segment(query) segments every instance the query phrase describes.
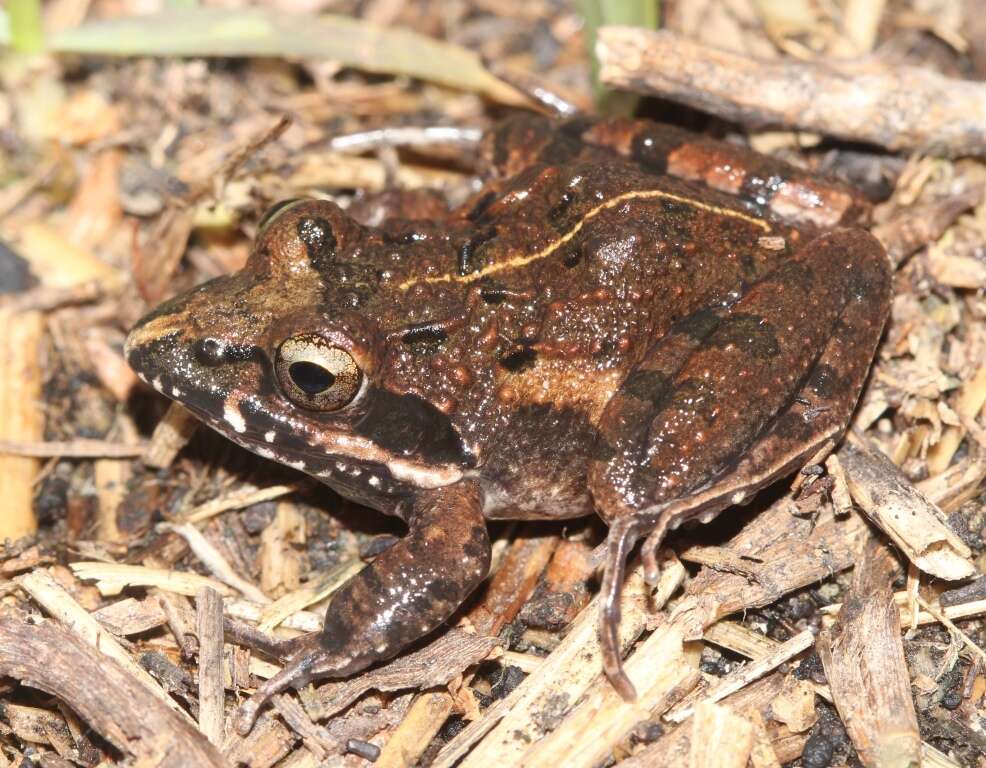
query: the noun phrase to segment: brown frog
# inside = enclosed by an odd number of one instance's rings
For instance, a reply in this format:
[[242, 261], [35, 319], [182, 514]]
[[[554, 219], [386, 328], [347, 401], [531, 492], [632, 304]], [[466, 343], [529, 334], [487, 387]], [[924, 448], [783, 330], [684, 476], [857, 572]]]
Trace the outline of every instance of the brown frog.
[[442, 624], [486, 577], [491, 558], [486, 519], [566, 519], [597, 511], [610, 525], [602, 590], [601, 635], [606, 673], [623, 695], [634, 693], [622, 670], [617, 637], [619, 594], [627, 552], [647, 533], [643, 554], [648, 579], [657, 578], [655, 550], [665, 532], [690, 519], [707, 520], [829, 449], [847, 426], [888, 313], [892, 270], [881, 244], [857, 225], [867, 208], [855, 191], [752, 152], [652, 123], [517, 118], [502, 123], [484, 142], [490, 181], [485, 191], [443, 218], [390, 218], [375, 226], [362, 225], [330, 201], [292, 200], [267, 212], [247, 266], [235, 274], [213, 280], [158, 307], [134, 328], [127, 341], [127, 359], [142, 378], [239, 444], [316, 477], [350, 499], [405, 520], [409, 532], [344, 586], [333, 599], [321, 633], [267, 648], [289, 662], [244, 705], [238, 726], [245, 730], [271, 694], [320, 676], [345, 677], [392, 655]]

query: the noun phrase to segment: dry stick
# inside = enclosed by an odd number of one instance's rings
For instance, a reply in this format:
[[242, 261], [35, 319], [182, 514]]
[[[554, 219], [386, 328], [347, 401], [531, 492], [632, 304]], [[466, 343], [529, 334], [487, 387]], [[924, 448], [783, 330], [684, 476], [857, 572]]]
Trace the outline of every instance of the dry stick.
[[[0, 438], [33, 441], [43, 437], [43, 413], [40, 407], [42, 380], [39, 357], [39, 347], [44, 327], [43, 315], [34, 311], [18, 314], [8, 310], [0, 310], [0, 328], [4, 329], [0, 337]], [[33, 511], [34, 483], [39, 467], [35, 459], [20, 456], [0, 455], [0, 497], [3, 501], [3, 512], [0, 516], [0, 539], [16, 539], [36, 531], [36, 522]]]
[[[778, 646], [771, 654], [743, 666], [721, 679], [703, 701], [716, 703], [772, 671], [814, 644], [814, 636], [810, 630], [805, 630]], [[665, 715], [665, 719], [675, 723], [679, 723], [692, 716], [701, 702], [697, 704], [690, 703], [682, 707], [677, 707]]]
[[131, 473], [129, 463], [104, 458], [95, 461], [93, 465], [93, 479], [97, 492], [98, 503], [97, 526], [97, 539], [102, 542], [111, 543], [121, 543], [126, 539], [119, 527], [118, 511], [124, 499], [127, 483]]
[[294, 697], [286, 694], [280, 694], [275, 696], [272, 703], [274, 707], [291, 730], [300, 735], [306, 748], [316, 757], [323, 761], [330, 754], [338, 752], [337, 740], [323, 727], [312, 722], [302, 707]]
[[422, 649], [398, 657], [389, 663], [348, 679], [322, 684], [314, 693], [302, 692], [305, 707], [314, 720], [326, 719], [339, 712], [365, 693], [371, 690], [386, 692], [412, 688], [422, 688], [446, 685], [470, 666], [490, 656], [502, 641], [494, 637], [472, 635], [458, 629], [451, 629]]
[[114, 659], [128, 675], [140, 683], [153, 695], [173, 709], [185, 715], [179, 707], [147, 672], [136, 664], [120, 643], [101, 627], [48, 572], [40, 569], [16, 578], [17, 583], [49, 614], [67, 627], [84, 641], [107, 657]]
[[256, 629], [268, 634], [289, 617], [313, 604], [321, 602], [335, 593], [367, 564], [358, 558], [342, 562], [323, 573], [313, 575], [304, 586], [287, 593], [264, 607]]
[[942, 612], [938, 610], [918, 595], [916, 598], [918, 603], [931, 615], [951, 632], [958, 636], [969, 649], [984, 661], [986, 661], [986, 652], [981, 648], [964, 632], [945, 616]]
[[[637, 724], [662, 713], [696, 685], [700, 678], [697, 655], [686, 650], [684, 644], [687, 622], [670, 620], [663, 623], [639, 646], [626, 662], [625, 669], [637, 692], [636, 701], [626, 702], [607, 679], [599, 677], [587, 692], [584, 698], [549, 735], [536, 743], [518, 759], [504, 758], [499, 765], [529, 768], [555, 768], [561, 764], [569, 768], [592, 768], [604, 762], [616, 746], [622, 742]], [[481, 761], [471, 756], [463, 763], [463, 767], [484, 765]]]
[[[645, 747], [631, 758], [620, 763], [620, 768], [651, 768], [657, 766], [695, 765], [691, 760], [695, 750], [693, 743], [696, 737], [705, 738], [704, 728], [686, 726], [672, 729], [657, 741]], [[785, 685], [785, 676], [776, 672], [757, 681], [728, 697], [718, 706], [742, 714], [771, 712], [774, 703], [782, 693]], [[773, 754], [773, 761], [753, 762], [755, 768], [761, 765], [775, 766], [801, 757], [808, 733], [795, 733], [783, 724], [771, 723], [761, 738], [767, 744], [758, 744], [759, 748]]]
[[223, 611], [222, 596], [214, 590], [204, 586], [198, 593], [196, 598], [197, 620], [197, 632], [199, 647], [198, 681], [199, 685], [199, 728], [212, 744], [221, 746], [224, 739], [224, 692], [222, 663], [223, 659]]
[[161, 524], [158, 529], [173, 532], [185, 539], [192, 551], [196, 556], [216, 578], [237, 590], [244, 595], [255, 602], [266, 604], [272, 602], [259, 588], [235, 572], [232, 567], [212, 543], [208, 541], [200, 531], [191, 524]]
[[5, 455], [40, 458], [102, 458], [131, 459], [142, 455], [144, 447], [140, 445], [130, 445], [96, 440], [80, 439], [69, 441], [24, 441], [0, 440], [0, 455]]
[[608, 86], [658, 95], [737, 122], [759, 126], [780, 125], [879, 145], [895, 151], [913, 151], [951, 156], [982, 153], [986, 148], [986, 85], [947, 77], [922, 67], [885, 67], [876, 60], [803, 62], [789, 60], [763, 61], [705, 46], [671, 32], [625, 27], [604, 27], [599, 30], [596, 52], [600, 62], [600, 81]]
[[[577, 701], [601, 673], [601, 653], [598, 641], [598, 622], [599, 600], [598, 595], [581, 612], [558, 647], [545, 659], [543, 664], [506, 697], [489, 708], [480, 720], [471, 723], [443, 748], [433, 764], [434, 768], [450, 768], [478, 742], [483, 740], [462, 765], [511, 764], [520, 759], [531, 742], [543, 734], [543, 725], [556, 711], [558, 701]], [[648, 590], [643, 581], [642, 571], [639, 567], [626, 579], [621, 596], [622, 619], [620, 629], [624, 647], [629, 647], [644, 630], [649, 614]], [[663, 569], [655, 603], [660, 607], [681, 583], [685, 574], [683, 566], [676, 561]]]
[[276, 485], [258, 489], [248, 489], [226, 494], [181, 513], [180, 518], [183, 523], [199, 523], [230, 510], [237, 509], [276, 499], [298, 490], [300, 486], [292, 485]]
[[179, 452], [190, 440], [201, 423], [192, 413], [179, 404], [172, 402], [164, 416], [156, 426], [151, 439], [142, 454], [142, 460], [145, 465], [152, 468], [166, 468], [170, 466]]
[[31, 687], [40, 689], [66, 702], [106, 739], [125, 754], [133, 756], [136, 765], [164, 768], [224, 768], [226, 764], [218, 753], [189, 721], [172, 710], [116, 662], [88, 645], [68, 630], [49, 621], [34, 623], [14, 615], [0, 617], [0, 675], [16, 679]]
[[136, 586], [153, 587], [191, 597], [195, 596], [201, 587], [208, 586], [225, 595], [232, 595], [233, 591], [222, 582], [191, 572], [124, 564], [83, 561], [69, 564], [78, 579], [96, 581], [96, 586], [105, 597], [119, 594], [124, 588]]
[[754, 723], [750, 720], [710, 701], [704, 701], [697, 706], [691, 729], [691, 748], [689, 758], [689, 765], [695, 768], [746, 768], [754, 748], [756, 735]]
[[[929, 624], [950, 622], [978, 616], [986, 615], [986, 599], [979, 599], [956, 603], [936, 609], [934, 613], [919, 610], [917, 617], [917, 626], [925, 626]], [[908, 592], [903, 591], [894, 594], [894, 600], [900, 611], [902, 623], [914, 624], [909, 607], [911, 596]], [[819, 611], [823, 615], [836, 613], [841, 610], [843, 603], [834, 603], [820, 607]], [[920, 596], [916, 602], [921, 603]]]

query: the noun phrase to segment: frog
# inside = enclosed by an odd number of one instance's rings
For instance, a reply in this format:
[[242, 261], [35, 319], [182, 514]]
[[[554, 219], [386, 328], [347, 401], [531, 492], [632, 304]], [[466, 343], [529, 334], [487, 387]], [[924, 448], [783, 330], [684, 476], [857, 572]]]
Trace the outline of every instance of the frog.
[[865, 229], [871, 206], [853, 187], [735, 144], [642, 119], [563, 119], [519, 113], [490, 128], [480, 146], [482, 189], [456, 207], [401, 205], [368, 221], [326, 199], [285, 200], [263, 215], [246, 266], [165, 301], [136, 324], [125, 341], [125, 357], [140, 378], [236, 443], [317, 479], [347, 499], [401, 520], [408, 530], [333, 595], [321, 631], [284, 641], [253, 641], [285, 665], [241, 705], [236, 728], [246, 733], [271, 695], [316, 679], [348, 677], [394, 656], [445, 624], [487, 577], [491, 565], [490, 520], [566, 520], [596, 513], [609, 527], [600, 562], [599, 635], [603, 671], [624, 698], [636, 694], [622, 666], [619, 638], [620, 594], [628, 557], [638, 543], [648, 582], [659, 576], [657, 550], [670, 531], [689, 521], [705, 522], [821, 457], [840, 441], [863, 387], [889, 312], [893, 269], [883, 246]]

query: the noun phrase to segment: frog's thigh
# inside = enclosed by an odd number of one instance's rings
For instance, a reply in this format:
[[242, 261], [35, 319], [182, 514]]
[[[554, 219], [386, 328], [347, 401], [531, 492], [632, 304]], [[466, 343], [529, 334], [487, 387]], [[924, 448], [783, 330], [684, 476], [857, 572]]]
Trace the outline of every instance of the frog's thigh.
[[736, 303], [713, 314], [706, 312], [686, 319], [652, 347], [607, 405], [600, 422], [600, 440], [590, 474], [590, 486], [603, 515], [616, 516], [627, 512], [646, 511], [690, 494], [717, 478], [727, 467], [734, 466], [792, 403], [806, 385], [816, 384], [808, 396], [813, 411], [836, 412], [845, 419], [855, 400], [887, 314], [890, 282], [889, 263], [878, 241], [861, 230], [839, 230], [820, 236], [748, 289]]
[[618, 599], [626, 554], [640, 535], [653, 529], [646, 558], [653, 578], [653, 551], [667, 527], [689, 516], [715, 513], [795, 469], [844, 429], [862, 386], [889, 309], [891, 279], [889, 262], [879, 242], [861, 230], [840, 230], [820, 237], [753, 287], [734, 306], [717, 314], [693, 318], [658, 342], [607, 405], [600, 427], [601, 438], [590, 471], [589, 484], [599, 511], [612, 522], [603, 585], [600, 631], [606, 672], [622, 692], [632, 689], [622, 672], [617, 645]]
[[858, 191], [838, 181], [812, 174], [782, 161], [735, 144], [713, 139], [672, 126], [648, 121], [619, 118], [594, 123], [585, 127], [581, 137], [587, 143], [607, 147], [631, 159], [650, 171], [702, 183], [709, 187], [734, 195], [787, 219], [827, 227], [854, 223], [869, 206]]
[[475, 483], [465, 482], [421, 493], [408, 520], [409, 533], [346, 583], [331, 600], [322, 631], [316, 640], [297, 653], [279, 674], [264, 683], [242, 708], [237, 727], [242, 732], [248, 729], [263, 703], [275, 693], [319, 677], [344, 677], [392, 656], [445, 621], [487, 575], [490, 562], [490, 544], [480, 506], [479, 490]]

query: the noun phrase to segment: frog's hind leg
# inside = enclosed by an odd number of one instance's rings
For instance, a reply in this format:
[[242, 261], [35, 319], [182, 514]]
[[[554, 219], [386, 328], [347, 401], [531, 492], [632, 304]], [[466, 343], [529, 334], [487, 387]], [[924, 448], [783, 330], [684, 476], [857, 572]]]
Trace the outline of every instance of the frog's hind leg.
[[821, 236], [752, 286], [734, 304], [687, 318], [656, 343], [609, 401], [600, 423], [600, 435], [588, 480], [597, 507], [611, 525], [600, 620], [607, 674], [621, 693], [632, 691], [622, 672], [615, 623], [619, 615], [617, 599], [626, 555], [639, 535], [650, 532], [642, 553], [648, 581], [657, 580], [656, 550], [666, 531], [691, 518], [706, 521], [728, 506], [744, 501], [759, 489], [792, 472], [826, 446], [835, 444], [851, 415], [889, 311], [891, 266], [879, 242], [861, 230], [838, 230]]
[[343, 678], [393, 656], [443, 623], [489, 573], [490, 547], [476, 483], [465, 481], [419, 494], [408, 517], [409, 533], [346, 583], [333, 598], [326, 615], [323, 630], [283, 644], [246, 637], [246, 644], [260, 647], [276, 656], [291, 653], [284, 668], [258, 688], [255, 694], [241, 706], [235, 724], [240, 733], [248, 732], [262, 706], [275, 694], [320, 677]]
[[569, 124], [569, 131], [581, 129], [579, 136], [586, 143], [611, 149], [650, 171], [700, 183], [710, 188], [736, 196], [765, 213], [769, 212], [790, 221], [827, 228], [857, 222], [867, 214], [870, 206], [859, 191], [839, 181], [811, 173], [778, 159], [760, 154], [744, 147], [698, 134], [670, 125], [644, 120], [618, 118], [587, 123], [575, 121]]

